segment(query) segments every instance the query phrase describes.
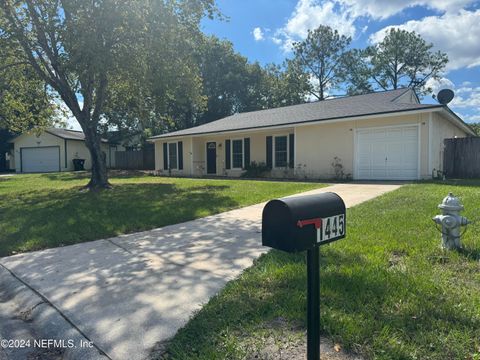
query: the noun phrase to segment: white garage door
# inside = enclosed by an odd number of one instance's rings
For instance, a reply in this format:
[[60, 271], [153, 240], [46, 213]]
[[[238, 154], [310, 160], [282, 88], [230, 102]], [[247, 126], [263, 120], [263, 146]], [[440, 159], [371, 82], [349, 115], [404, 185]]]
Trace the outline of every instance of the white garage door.
[[34, 173], [39, 172], [58, 172], [60, 168], [60, 158], [59, 147], [38, 147], [34, 148], [21, 148], [21, 154], [22, 172]]
[[355, 178], [367, 180], [412, 180], [418, 178], [418, 141], [419, 137], [418, 130], [418, 126], [407, 126], [403, 127], [380, 128], [370, 129], [358, 129], [356, 135], [356, 159]]

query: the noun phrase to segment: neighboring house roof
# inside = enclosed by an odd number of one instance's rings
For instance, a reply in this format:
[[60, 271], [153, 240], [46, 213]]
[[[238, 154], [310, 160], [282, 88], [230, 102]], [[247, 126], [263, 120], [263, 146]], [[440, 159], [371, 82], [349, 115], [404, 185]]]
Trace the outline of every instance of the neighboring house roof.
[[[66, 129], [62, 128], [49, 128], [44, 130], [44, 132], [48, 133], [54, 136], [61, 138], [61, 139], [70, 140], [85, 141], [85, 136], [83, 132], [82, 131]], [[25, 134], [24, 132], [24, 134], [19, 134], [8, 141], [12, 143], [15, 142], [15, 139]], [[104, 143], [108, 143], [109, 141], [103, 138], [100, 140]], [[33, 133], [25, 133], [30, 135]]]
[[[84, 131], [66, 129], [53, 128], [47, 129], [44, 131], [50, 134], [66, 140], [76, 140], [85, 141], [85, 134], [82, 132]], [[108, 142], [108, 140], [106, 139], [102, 139], [102, 142]]]
[[[257, 111], [236, 114], [200, 126], [151, 137], [153, 139], [224, 132], [228, 131], [247, 130], [285, 125], [292, 125], [317, 121], [340, 119], [362, 116], [384, 114], [428, 109], [447, 108], [443, 105], [420, 104], [414, 91], [409, 88], [401, 89], [344, 97], [329, 99], [321, 101]], [[461, 119], [456, 117], [465, 125]], [[405, 100], [409, 98], [415, 100]]]
[[[85, 136], [83, 132], [82, 131], [66, 129], [62, 128], [49, 128], [44, 131], [52, 135], [68, 140], [74, 140], [85, 141]], [[106, 143], [109, 141], [106, 139], [101, 138], [102, 142]]]

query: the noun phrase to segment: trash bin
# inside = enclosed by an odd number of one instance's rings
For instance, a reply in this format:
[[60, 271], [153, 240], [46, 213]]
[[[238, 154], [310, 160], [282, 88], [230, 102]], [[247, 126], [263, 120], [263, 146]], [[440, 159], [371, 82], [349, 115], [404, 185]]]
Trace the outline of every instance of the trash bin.
[[74, 171], [84, 171], [85, 169], [84, 170], [85, 159], [73, 159]]

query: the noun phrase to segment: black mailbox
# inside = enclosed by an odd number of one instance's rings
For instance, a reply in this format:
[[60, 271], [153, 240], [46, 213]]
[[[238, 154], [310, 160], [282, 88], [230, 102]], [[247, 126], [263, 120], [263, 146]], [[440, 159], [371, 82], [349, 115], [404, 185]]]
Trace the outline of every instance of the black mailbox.
[[320, 311], [319, 246], [345, 237], [346, 231], [346, 219], [345, 204], [341, 197], [334, 193], [329, 192], [315, 195], [294, 197], [269, 201], [264, 208], [262, 218], [262, 245], [289, 252], [294, 252], [307, 250], [307, 360], [320, 360]]
[[334, 193], [329, 192], [308, 196], [303, 196], [272, 200], [264, 207], [262, 219], [262, 245], [289, 252], [296, 252], [310, 249], [316, 246], [334, 241], [345, 237], [346, 231], [346, 219], [345, 204], [341, 197]]

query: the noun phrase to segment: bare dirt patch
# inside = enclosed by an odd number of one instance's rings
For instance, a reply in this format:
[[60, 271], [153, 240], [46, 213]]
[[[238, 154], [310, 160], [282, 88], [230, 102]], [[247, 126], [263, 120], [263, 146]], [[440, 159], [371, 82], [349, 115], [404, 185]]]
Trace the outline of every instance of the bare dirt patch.
[[[306, 359], [306, 333], [303, 327], [298, 324], [293, 324], [288, 322], [282, 318], [278, 318], [268, 323], [265, 323], [253, 337], [247, 337], [242, 341], [247, 360], [302, 360]], [[329, 339], [321, 337], [321, 360], [363, 360], [360, 356], [348, 353], [343, 350], [340, 344], [335, 343]]]

